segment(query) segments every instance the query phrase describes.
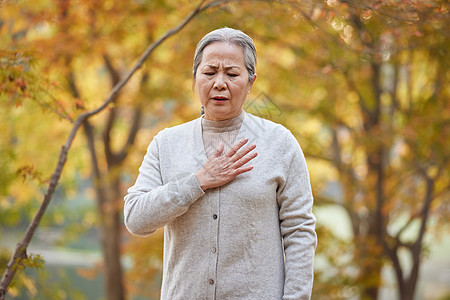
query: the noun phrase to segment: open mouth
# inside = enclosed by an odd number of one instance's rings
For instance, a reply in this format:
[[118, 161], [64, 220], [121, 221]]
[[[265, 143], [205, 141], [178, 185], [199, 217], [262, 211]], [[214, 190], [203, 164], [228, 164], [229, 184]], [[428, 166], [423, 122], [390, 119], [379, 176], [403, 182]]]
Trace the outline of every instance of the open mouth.
[[223, 96], [216, 96], [211, 98], [215, 101], [224, 102], [222, 101], [227, 101], [228, 99], [227, 97]]

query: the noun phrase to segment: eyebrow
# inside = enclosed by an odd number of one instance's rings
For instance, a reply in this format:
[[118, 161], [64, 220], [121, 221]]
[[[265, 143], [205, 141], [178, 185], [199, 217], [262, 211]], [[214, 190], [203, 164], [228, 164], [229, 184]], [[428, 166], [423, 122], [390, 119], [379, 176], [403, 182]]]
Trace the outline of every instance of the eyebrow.
[[[241, 69], [240, 67], [236, 65], [231, 65], [233, 66], [228, 66], [223, 69], [227, 70], [235, 68]], [[208, 64], [208, 65], [203, 66], [205, 67], [209, 67], [214, 69], [218, 69], [218, 66], [214, 65], [212, 65]]]

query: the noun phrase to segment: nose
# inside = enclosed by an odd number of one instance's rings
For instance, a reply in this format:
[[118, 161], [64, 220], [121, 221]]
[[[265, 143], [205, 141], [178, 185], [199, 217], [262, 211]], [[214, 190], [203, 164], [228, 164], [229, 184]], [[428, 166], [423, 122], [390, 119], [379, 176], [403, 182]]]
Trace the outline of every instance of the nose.
[[224, 75], [219, 73], [217, 75], [215, 79], [213, 88], [220, 91], [225, 90], [227, 87], [226, 81], [224, 77]]

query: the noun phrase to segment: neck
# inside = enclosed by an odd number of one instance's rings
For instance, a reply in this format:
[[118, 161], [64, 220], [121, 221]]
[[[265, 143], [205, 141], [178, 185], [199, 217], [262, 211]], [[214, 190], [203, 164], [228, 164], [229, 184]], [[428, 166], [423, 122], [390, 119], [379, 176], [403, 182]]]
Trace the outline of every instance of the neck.
[[243, 109], [240, 109], [238, 113], [231, 116], [219, 117], [217, 117], [213, 116], [206, 111], [205, 111], [204, 115], [204, 119], [212, 121], [223, 121], [232, 119], [237, 117], [241, 115], [242, 115]]

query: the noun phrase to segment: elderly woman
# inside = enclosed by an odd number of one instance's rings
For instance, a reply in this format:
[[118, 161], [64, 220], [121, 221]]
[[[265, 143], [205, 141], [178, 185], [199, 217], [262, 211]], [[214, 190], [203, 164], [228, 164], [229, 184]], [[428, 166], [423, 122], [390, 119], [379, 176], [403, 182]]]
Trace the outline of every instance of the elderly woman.
[[316, 244], [315, 218], [312, 212], [313, 200], [307, 167], [300, 146], [290, 131], [282, 126], [246, 113], [243, 109], [244, 102], [255, 80], [256, 50], [252, 39], [238, 29], [222, 28], [209, 33], [199, 43], [195, 53], [193, 71], [195, 88], [203, 108], [202, 117], [178, 126], [162, 130], [152, 140], [139, 171], [138, 178], [125, 197], [125, 225], [132, 234], [145, 236], [164, 226], [164, 257], [161, 299], [310, 299], [313, 280], [313, 263]]

